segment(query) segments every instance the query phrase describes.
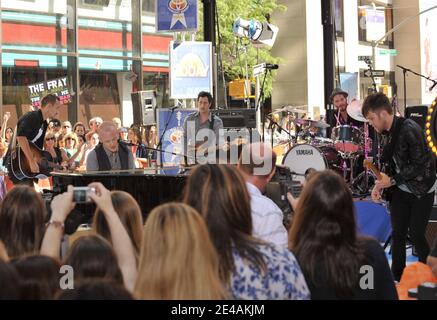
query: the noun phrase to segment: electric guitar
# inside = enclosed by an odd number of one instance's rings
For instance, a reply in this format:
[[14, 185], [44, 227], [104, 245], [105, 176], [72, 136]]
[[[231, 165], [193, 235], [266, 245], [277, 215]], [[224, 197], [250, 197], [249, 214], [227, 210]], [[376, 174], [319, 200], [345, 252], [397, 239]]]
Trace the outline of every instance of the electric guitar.
[[32, 172], [29, 162], [23, 151], [19, 145], [15, 149], [11, 150], [7, 164], [8, 173], [10, 178], [16, 180], [31, 179], [35, 178], [42, 179], [48, 178], [51, 174], [50, 173], [56, 169], [63, 169], [63, 167], [53, 162], [53, 159], [50, 153], [41, 149], [33, 143], [29, 141], [29, 147], [33, 158], [37, 163], [39, 167], [39, 172], [37, 173]]
[[[367, 169], [372, 171], [375, 176], [376, 176], [377, 180], [381, 180], [382, 178], [381, 172], [380, 172], [370, 160], [366, 159], [363, 162], [363, 166]], [[385, 201], [390, 201], [392, 197], [391, 196], [393, 186], [388, 188], [384, 188], [382, 191], [381, 195], [382, 199], [387, 200]]]

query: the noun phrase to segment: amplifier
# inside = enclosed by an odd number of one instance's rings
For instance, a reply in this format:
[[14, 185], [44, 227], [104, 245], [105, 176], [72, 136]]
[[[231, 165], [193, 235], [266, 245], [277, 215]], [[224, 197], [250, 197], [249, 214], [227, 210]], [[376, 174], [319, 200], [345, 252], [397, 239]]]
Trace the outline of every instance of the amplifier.
[[228, 109], [212, 110], [212, 113], [220, 118], [223, 122], [223, 126], [230, 129], [235, 128], [256, 128], [256, 110], [253, 108], [249, 109]]
[[413, 120], [419, 124], [423, 130], [425, 130], [426, 118], [428, 114], [428, 106], [426, 105], [419, 105], [417, 106], [410, 106], [406, 108], [405, 113], [405, 117]]

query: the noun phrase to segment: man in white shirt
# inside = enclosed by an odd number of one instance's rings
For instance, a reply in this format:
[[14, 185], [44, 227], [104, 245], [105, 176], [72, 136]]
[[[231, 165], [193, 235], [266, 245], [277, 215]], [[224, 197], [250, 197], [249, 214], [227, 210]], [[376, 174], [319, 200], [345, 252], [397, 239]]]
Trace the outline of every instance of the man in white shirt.
[[262, 194], [275, 173], [276, 167], [276, 155], [268, 144], [262, 143], [255, 143], [244, 146], [239, 160], [238, 167], [244, 176], [249, 194], [251, 198], [251, 207], [253, 230], [253, 235], [256, 237], [279, 246], [287, 247], [288, 243], [288, 234], [286, 229], [283, 224], [283, 214], [281, 210], [273, 201]]

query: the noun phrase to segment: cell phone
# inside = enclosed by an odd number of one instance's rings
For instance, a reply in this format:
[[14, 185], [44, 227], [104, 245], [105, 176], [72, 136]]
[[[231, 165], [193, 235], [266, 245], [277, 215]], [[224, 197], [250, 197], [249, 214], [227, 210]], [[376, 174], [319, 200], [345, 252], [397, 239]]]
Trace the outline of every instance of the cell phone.
[[74, 187], [73, 190], [73, 201], [76, 203], [88, 203], [92, 201], [90, 197], [89, 196], [90, 192], [95, 193], [95, 188], [87, 187]]

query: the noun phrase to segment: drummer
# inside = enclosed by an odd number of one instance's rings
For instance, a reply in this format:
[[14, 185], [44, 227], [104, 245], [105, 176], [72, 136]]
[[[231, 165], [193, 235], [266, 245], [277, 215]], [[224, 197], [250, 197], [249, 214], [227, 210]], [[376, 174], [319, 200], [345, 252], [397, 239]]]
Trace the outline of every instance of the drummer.
[[342, 125], [348, 125], [356, 127], [362, 129], [364, 123], [356, 120], [349, 116], [347, 112], [348, 102], [347, 98], [349, 94], [340, 88], [335, 88], [330, 97], [332, 103], [335, 107], [335, 111], [334, 116], [331, 120], [331, 124], [328, 118], [326, 119], [328, 124], [333, 128]]

